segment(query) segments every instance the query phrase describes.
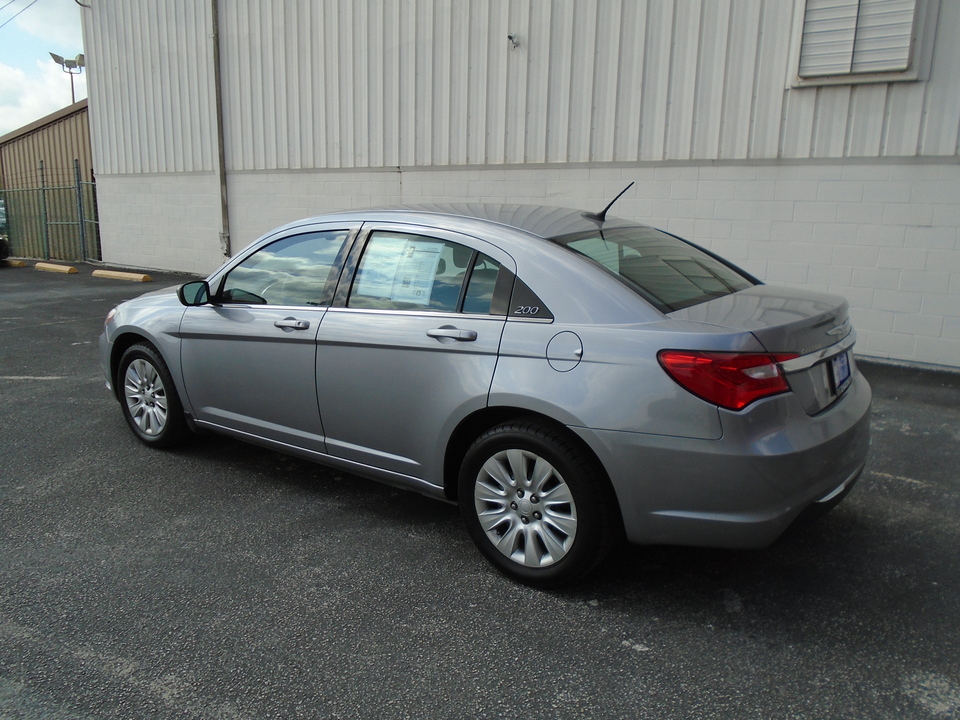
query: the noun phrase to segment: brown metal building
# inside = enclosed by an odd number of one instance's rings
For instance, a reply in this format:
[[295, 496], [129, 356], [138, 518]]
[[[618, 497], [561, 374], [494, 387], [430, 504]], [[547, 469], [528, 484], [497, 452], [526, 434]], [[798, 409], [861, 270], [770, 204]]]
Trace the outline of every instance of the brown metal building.
[[87, 100], [83, 100], [0, 137], [0, 192], [6, 215], [6, 228], [0, 228], [7, 236], [12, 256], [74, 261], [100, 258], [94, 183]]

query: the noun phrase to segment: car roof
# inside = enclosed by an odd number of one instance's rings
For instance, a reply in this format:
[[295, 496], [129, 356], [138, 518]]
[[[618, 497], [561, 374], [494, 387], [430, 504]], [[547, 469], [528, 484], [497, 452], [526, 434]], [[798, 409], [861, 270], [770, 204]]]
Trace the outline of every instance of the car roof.
[[487, 203], [452, 203], [448, 204], [419, 204], [403, 205], [337, 212], [311, 219], [312, 221], [353, 218], [375, 221], [380, 220], [410, 221], [417, 220], [436, 222], [437, 216], [478, 221], [513, 228], [541, 238], [550, 238], [574, 233], [595, 231], [599, 227], [610, 228], [614, 227], [635, 226], [639, 224], [617, 218], [611, 217], [602, 222], [590, 218], [585, 211], [563, 207], [532, 205]]
[[[662, 320], [663, 314], [651, 305], [642, 301], [635, 291], [610, 277], [609, 272], [585, 260], [579, 253], [571, 252], [552, 239], [576, 233], [595, 233], [599, 228], [648, 227], [637, 223], [609, 216], [604, 220], [594, 219], [582, 210], [553, 206], [486, 203], [446, 204], [428, 204], [342, 210], [301, 219], [276, 228], [252, 243], [234, 257], [238, 263], [247, 252], [252, 252], [286, 234], [320, 226], [358, 225], [362, 223], [383, 223], [441, 229], [471, 236], [501, 250], [510, 259], [511, 271], [518, 272], [521, 267], [537, 268], [537, 275], [526, 275], [524, 282], [531, 283], [535, 277], [549, 278], [550, 282], [541, 282], [531, 286], [547, 307], [566, 308], [571, 323], [627, 324]], [[585, 298], [572, 296], [568, 289], [584, 282], [591, 287], [590, 296], [596, 301], [587, 302]], [[228, 261], [210, 277], [229, 271], [233, 263]]]

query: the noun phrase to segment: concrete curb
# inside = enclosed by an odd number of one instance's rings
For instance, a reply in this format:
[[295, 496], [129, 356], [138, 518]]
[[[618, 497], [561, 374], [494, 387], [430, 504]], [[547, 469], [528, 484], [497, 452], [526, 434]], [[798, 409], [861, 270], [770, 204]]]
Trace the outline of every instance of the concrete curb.
[[148, 275], [143, 273], [136, 273], [97, 269], [92, 272], [92, 276], [138, 282], [152, 282], [152, 278]]
[[10, 267], [19, 268], [26, 267], [27, 263], [21, 260], [8, 259], [6, 260], [0, 261], [0, 265]]
[[54, 272], [68, 274], [74, 274], [79, 272], [76, 267], [61, 265], [43, 262], [37, 262], [34, 267], [38, 270], [50, 272]]

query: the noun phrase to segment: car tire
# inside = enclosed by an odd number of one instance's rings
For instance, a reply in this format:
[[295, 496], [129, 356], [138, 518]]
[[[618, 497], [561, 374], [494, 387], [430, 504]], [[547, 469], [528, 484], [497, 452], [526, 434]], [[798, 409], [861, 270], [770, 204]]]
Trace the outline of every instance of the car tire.
[[533, 419], [508, 422], [489, 429], [477, 438], [465, 454], [459, 478], [459, 504], [468, 532], [486, 558], [506, 575], [525, 584], [541, 587], [555, 587], [578, 579], [595, 567], [615, 544], [622, 524], [609, 483], [587, 452], [565, 432]]
[[147, 445], [156, 448], [172, 447], [182, 442], [187, 432], [183, 409], [167, 365], [153, 346], [146, 343], [138, 343], [127, 349], [122, 355], [117, 372], [116, 384], [124, 417], [138, 439]]

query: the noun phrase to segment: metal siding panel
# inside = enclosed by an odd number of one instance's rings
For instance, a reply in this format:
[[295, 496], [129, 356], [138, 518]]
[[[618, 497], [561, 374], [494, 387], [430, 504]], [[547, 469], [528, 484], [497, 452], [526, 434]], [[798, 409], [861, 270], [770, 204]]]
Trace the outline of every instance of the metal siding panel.
[[960, 92], [958, 88], [958, 77], [960, 73], [960, 26], [960, 3], [955, 0], [944, 0], [940, 5], [939, 21], [937, 25], [933, 56], [931, 77], [925, 85], [926, 94], [923, 109], [923, 118], [916, 151], [921, 155], [928, 156], [956, 155], [958, 151], [958, 136], [960, 132]]
[[550, 78], [551, 28], [553, 6], [549, 3], [533, 3], [530, 7], [530, 14], [525, 35], [525, 52], [528, 60], [527, 84], [529, 96], [525, 134], [525, 162], [546, 163], [548, 150], [547, 146], [549, 125], [548, 112], [550, 100]]
[[142, 67], [144, 56], [140, 51], [141, 47], [133, 36], [138, 26], [133, 17], [138, 10], [132, 5], [125, 7], [126, 15], [122, 9], [118, 13], [124, 28], [124, 36], [127, 40], [123, 49], [127, 60], [119, 65], [119, 79], [123, 94], [128, 100], [128, 111], [124, 115], [124, 136], [127, 143], [124, 148], [126, 160], [124, 170], [126, 172], [139, 173], [144, 171], [141, 154], [143, 145], [139, 126], [142, 112], [142, 102], [139, 94], [143, 84], [137, 81], [143, 76]]
[[313, 153], [313, 135], [312, 128], [317, 101], [313, 93], [313, 74], [314, 68], [311, 43], [312, 5], [298, 5], [295, 12], [293, 33], [295, 34], [297, 51], [296, 57], [297, 65], [296, 82], [294, 92], [297, 100], [290, 114], [290, 131], [293, 137], [292, 145], [296, 149], [291, 166], [296, 169], [313, 167], [312, 159]]
[[890, 85], [885, 113], [886, 117], [884, 136], [882, 144], [881, 154], [887, 156], [912, 156], [918, 153], [918, 139], [920, 135], [923, 118], [924, 100], [926, 92], [925, 84], [913, 84], [898, 83]]
[[[690, 158], [720, 158], [720, 137], [723, 119], [724, 97], [727, 84], [731, 81], [727, 73], [729, 30], [731, 11], [731, 0], [715, 0], [704, 4], [700, 19], [699, 53], [696, 70], [697, 76], [694, 109], [694, 123], [691, 129]], [[737, 48], [736, 54], [741, 54], [743, 48]]]
[[[172, 89], [170, 74], [177, 70], [168, 63], [159, 63], [153, 71], [157, 81], [148, 86], [144, 83], [137, 83], [137, 103], [143, 110], [143, 129], [150, 142], [139, 142], [140, 156], [143, 169], [148, 172], [156, 172], [165, 167], [178, 168], [177, 157], [168, 155], [176, 150], [164, 131], [163, 116], [165, 112], [174, 112], [173, 103], [179, 101]], [[177, 21], [167, 24], [165, 15], [156, 4], [143, 9], [147, 17], [147, 23], [133, 22], [130, 31], [138, 48], [142, 49], [141, 57], [155, 57], [161, 54], [160, 49], [167, 41], [166, 35], [177, 25]], [[183, 165], [181, 156], [179, 165]]]
[[806, 90], [793, 89], [787, 92], [783, 106], [784, 115], [781, 135], [779, 156], [786, 158], [805, 158], [811, 156], [811, 147], [813, 140], [813, 131], [814, 119], [817, 106], [818, 89]]
[[616, 133], [620, 99], [619, 94], [622, 50], [621, 43], [623, 18], [622, 11], [622, 3], [611, 0], [598, 6], [598, 15], [596, 41], [598, 62], [595, 71], [595, 82], [594, 105], [596, 109], [593, 124], [593, 139], [591, 149], [591, 161], [615, 161]]
[[852, 89], [848, 128], [848, 138], [844, 155], [850, 157], [876, 157], [880, 155], [888, 90], [888, 84], [862, 85], [856, 86]]
[[508, 14], [509, 7], [505, 0], [489, 2], [488, 15], [489, 28], [486, 45], [482, 49], [485, 53], [488, 67], [486, 95], [487, 102], [486, 115], [486, 129], [484, 155], [484, 161], [493, 164], [501, 164], [505, 162], [507, 73], [507, 54]]
[[597, 19], [597, 2], [587, 0], [574, 4], [573, 49], [570, 82], [570, 103], [567, 111], [569, 115], [569, 137], [566, 162], [586, 162], [590, 160], [590, 149], [594, 107], [594, 73], [597, 60], [596, 45]]
[[[196, 96], [196, 85], [191, 82], [191, 69], [196, 66], [193, 61], [200, 59], [188, 56], [189, 36], [196, 21], [196, 9], [179, 0], [139, 7], [141, 22], [136, 22], [148, 37], [157, 39], [154, 53], [164, 58], [190, 58], [191, 62], [184, 63], [170, 62], [165, 59], [160, 59], [159, 66], [171, 65], [167, 79], [161, 74], [162, 90], [169, 94], [169, 103], [165, 102], [161, 92], [159, 115], [160, 134], [164, 135], [164, 150], [155, 156], [155, 165], [148, 161], [148, 165], [152, 171], [167, 171], [180, 172], [194, 168], [192, 152], [194, 146], [203, 142], [201, 125], [196, 122], [199, 100]], [[149, 127], [146, 132], [153, 138], [157, 134]]]
[[811, 156], [821, 158], [836, 158], [843, 157], [847, 138], [846, 131], [849, 121], [851, 86], [831, 86], [819, 88], [814, 123], [814, 138], [811, 150]]
[[368, 167], [370, 155], [370, 137], [369, 90], [371, 83], [370, 58], [367, 3], [357, 2], [354, 6], [355, 13], [353, 17], [352, 27], [346, 28], [352, 38], [351, 54], [353, 61], [348, 69], [349, 74], [348, 85], [352, 93], [351, 153], [346, 163], [351, 167]]
[[725, 47], [727, 70], [724, 82], [723, 95], [722, 122], [720, 130], [718, 157], [743, 159], [748, 157], [758, 73], [757, 62], [760, 43], [760, 25], [763, 8], [762, 3], [747, 3], [737, 2], [732, 5]]
[[206, 78], [209, 72], [209, 18], [201, 12], [190, 20], [183, 8], [196, 6], [173, 0], [158, 0], [157, 3], [97, 3], [86, 26], [91, 36], [91, 94], [97, 120], [98, 143], [103, 149], [103, 162], [97, 165], [104, 172], [163, 172], [209, 168], [209, 110], [210, 98], [196, 78]]
[[325, 70], [325, 28], [323, 7], [316, 3], [311, 6], [311, 18], [310, 49], [311, 87], [316, 101], [311, 110], [312, 152], [310, 159], [310, 168], [326, 168], [327, 123], [326, 117], [328, 98]]
[[450, 72], [450, 104], [451, 110], [449, 148], [449, 163], [461, 166], [467, 162], [469, 151], [469, 129], [468, 120], [470, 109], [470, 97], [469, 86], [471, 57], [470, 53], [471, 15], [468, 7], [461, 2], [457, 2], [451, 11]]
[[666, 134], [672, 69], [670, 60], [672, 44], [675, 32], [674, 19], [676, 11], [674, 0], [658, 0], [648, 5], [645, 33], [645, 49], [644, 53], [639, 150], [641, 160], [663, 160], [666, 155]]
[[619, 59], [620, 71], [618, 76], [617, 101], [614, 136], [614, 159], [621, 161], [631, 161], [640, 159], [639, 139], [642, 113], [642, 102], [645, 89], [643, 84], [644, 60], [646, 49], [645, 27], [648, 8], [647, 0], [623, 0], [621, 6], [621, 22], [619, 44]]
[[385, 93], [384, 42], [384, 6], [375, 3], [370, 6], [365, 25], [365, 35], [363, 43], [369, 54], [368, 80], [365, 95], [368, 139], [367, 146], [367, 166], [380, 167], [384, 165], [384, 147], [383, 98]]
[[416, 86], [417, 56], [419, 39], [417, 35], [417, 19], [413, 0], [403, 0], [401, 4], [400, 39], [401, 52], [399, 65], [400, 71], [400, 164], [410, 166], [416, 164], [417, 115]]
[[528, 75], [530, 71], [529, 52], [529, 5], [521, 0], [513, 0], [508, 7], [508, 34], [515, 34], [519, 39], [518, 46], [514, 48], [512, 42], [505, 37], [501, 38], [502, 46], [500, 50], [506, 57], [507, 69], [506, 84], [505, 163], [521, 163], [525, 161], [528, 118]]
[[291, 73], [290, 86], [294, 101], [288, 110], [287, 121], [287, 131], [289, 139], [289, 167], [293, 169], [303, 169], [305, 160], [312, 154], [312, 134], [304, 130], [309, 126], [313, 110], [313, 99], [309, 79], [311, 72], [311, 65], [309, 57], [310, 47], [304, 36], [308, 36], [310, 6], [297, 4], [290, 6], [288, 15], [290, 43], [286, 55], [286, 61]]
[[333, 168], [341, 167], [340, 147], [341, 143], [341, 114], [340, 105], [341, 101], [339, 60], [340, 56], [338, 17], [337, 2], [329, 1], [324, 3], [324, 44], [323, 68], [325, 83], [324, 120], [325, 136], [324, 151], [321, 162], [323, 167]]
[[433, 11], [433, 42], [429, 43], [432, 53], [431, 68], [433, 73], [432, 82], [434, 100], [432, 104], [432, 123], [434, 130], [431, 151], [434, 159], [433, 164], [442, 165], [450, 165], [451, 116], [455, 111], [452, 102], [451, 82], [452, 74], [451, 40], [452, 26], [450, 0], [435, 0]]
[[47, 185], [74, 185], [74, 159], [79, 160], [81, 180], [89, 181], [93, 168], [89, 126], [89, 109], [85, 107], [8, 141], [0, 147], [3, 175], [0, 179], [0, 187], [12, 190], [39, 187], [38, 160], [44, 160]]
[[[267, 43], [269, 50], [266, 54], [267, 64], [264, 69], [264, 85], [269, 92], [264, 108], [264, 118], [269, 140], [265, 143], [267, 152], [265, 163], [266, 169], [289, 168], [289, 137], [287, 131], [287, 121], [291, 104], [295, 97], [287, 93], [299, 62], [295, 52], [291, 63], [285, 55], [285, 51], [295, 46], [287, 30], [286, 3], [272, 3], [267, 5], [272, 11], [269, 16]], [[283, 78], [278, 82], [269, 82], [273, 78]]]
[[433, 63], [433, 17], [430, 0], [417, 0], [412, 3], [415, 13], [415, 64], [413, 77], [415, 109], [414, 119], [415, 127], [413, 135], [415, 139], [414, 151], [414, 165], [433, 165], [433, 89], [434, 68]]
[[788, 44], [793, 12], [790, 4], [775, 0], [768, 0], [761, 5], [762, 14], [760, 22], [755, 73], [753, 108], [751, 112], [750, 137], [746, 156], [752, 158], [775, 158], [779, 156], [781, 145], [781, 130], [786, 97], [791, 91], [785, 90], [784, 85], [790, 55], [783, 50]]
[[571, 4], [562, 3], [555, 6], [551, 15], [548, 104], [547, 120], [546, 157], [548, 162], [565, 162], [568, 158], [568, 137], [570, 125], [570, 115], [568, 110], [571, 100], [571, 85], [570, 80], [573, 69], [573, 59], [574, 11]]
[[691, 145], [693, 128], [696, 117], [697, 72], [700, 43], [703, 2], [693, 3], [683, 3], [681, 11], [675, 10], [674, 39], [670, 75], [670, 90], [668, 100], [665, 159], [692, 159]]
[[[937, 42], [921, 45], [935, 55], [927, 82], [836, 88], [784, 88], [793, 20], [791, 3], [780, 0], [581, 0], [287, 0], [281, 3], [233, 0], [220, 8], [228, 169], [233, 170], [486, 164], [826, 157], [931, 154], [956, 154], [960, 121], [960, 96], [954, 86], [960, 60], [960, 4], [942, 1]], [[216, 164], [209, 3], [192, 0], [104, 0], [85, 15], [91, 79], [90, 123], [97, 140], [97, 167], [103, 173], [211, 171]], [[519, 32], [521, 45], [512, 51], [505, 35]]]
[[485, 94], [487, 71], [486, 61], [482, 61], [483, 49], [486, 45], [487, 24], [481, 20], [481, 8], [486, 6], [485, 0], [472, 0], [468, 6], [468, 21], [470, 29], [467, 45], [467, 52], [469, 58], [467, 80], [466, 142], [467, 164], [481, 163], [484, 155], [483, 137], [485, 133], [485, 116], [482, 111], [485, 104]]
[[373, 38], [373, 42], [379, 42], [381, 49], [380, 54], [382, 85], [382, 91], [379, 98], [378, 118], [382, 137], [381, 166], [396, 166], [400, 164], [399, 150], [400, 114], [400, 6], [397, 0], [382, 3], [382, 16], [378, 34], [379, 40]]

